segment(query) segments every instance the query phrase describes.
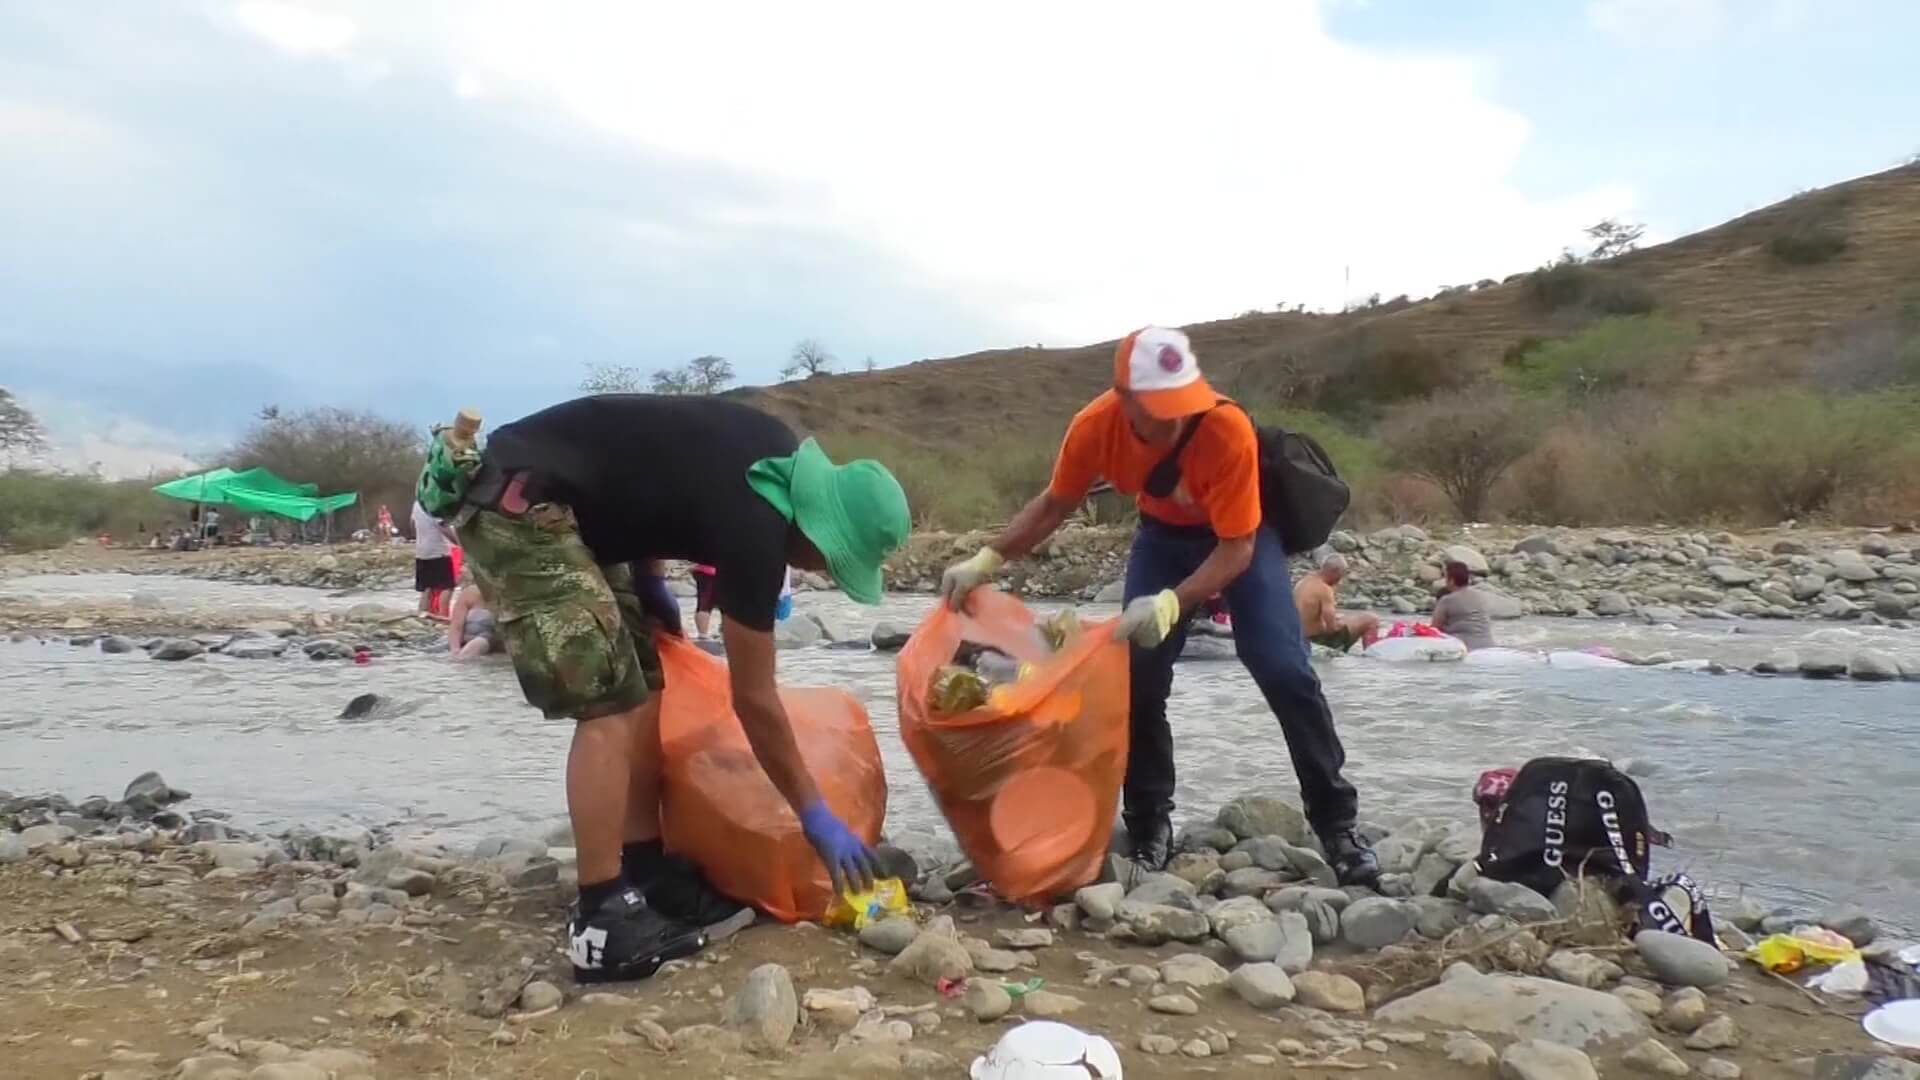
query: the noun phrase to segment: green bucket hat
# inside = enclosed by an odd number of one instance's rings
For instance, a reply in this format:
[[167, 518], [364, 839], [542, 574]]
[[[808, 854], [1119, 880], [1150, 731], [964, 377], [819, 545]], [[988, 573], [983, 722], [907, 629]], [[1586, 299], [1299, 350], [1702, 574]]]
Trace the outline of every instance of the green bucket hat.
[[813, 438], [807, 438], [790, 457], [761, 459], [748, 468], [747, 479], [750, 487], [799, 528], [826, 558], [834, 581], [853, 601], [877, 605], [883, 597], [882, 564], [887, 555], [907, 541], [911, 523], [906, 497], [896, 478], [880, 462], [863, 459], [836, 466]]

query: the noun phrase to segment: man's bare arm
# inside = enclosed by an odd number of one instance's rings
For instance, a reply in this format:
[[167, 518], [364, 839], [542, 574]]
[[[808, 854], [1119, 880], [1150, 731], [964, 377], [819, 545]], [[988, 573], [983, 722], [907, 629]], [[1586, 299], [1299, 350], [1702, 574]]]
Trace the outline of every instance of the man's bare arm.
[[734, 707], [755, 756], [764, 772], [796, 813], [821, 800], [820, 791], [802, 759], [789, 720], [778, 695], [775, 679], [775, 650], [772, 633], [750, 629], [736, 619], [726, 619], [721, 626], [728, 663]]
[[989, 546], [1007, 560], [1017, 559], [1027, 554], [1057, 531], [1074, 510], [1076, 502], [1056, 498], [1049, 493], [1044, 492], [1028, 501]]
[[1220, 593], [1243, 573], [1251, 563], [1255, 549], [1255, 538], [1251, 534], [1245, 537], [1218, 541], [1214, 549], [1195, 571], [1174, 589], [1182, 611], [1191, 611], [1212, 597]]

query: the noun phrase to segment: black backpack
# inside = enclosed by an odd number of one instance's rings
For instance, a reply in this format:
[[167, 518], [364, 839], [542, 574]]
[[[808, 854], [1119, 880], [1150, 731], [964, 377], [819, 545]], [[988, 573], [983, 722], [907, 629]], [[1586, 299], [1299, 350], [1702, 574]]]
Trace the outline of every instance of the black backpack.
[[[1351, 494], [1325, 450], [1311, 436], [1270, 425], [1256, 424], [1262, 523], [1275, 531], [1289, 555], [1311, 551], [1323, 545], [1350, 504]], [[1147, 494], [1157, 498], [1168, 498], [1182, 479], [1178, 458], [1198, 430], [1206, 413], [1194, 422], [1188, 425], [1167, 455], [1154, 468], [1143, 485]], [[1223, 398], [1215, 406], [1240, 406]]]
[[1528, 761], [1515, 776], [1492, 823], [1486, 828], [1476, 866], [1482, 877], [1522, 884], [1548, 897], [1563, 880], [1582, 876], [1614, 883], [1621, 879], [1648, 882], [1650, 845], [1670, 840], [1652, 826], [1638, 783], [1603, 760], [1550, 757]]
[[[1547, 897], [1564, 881], [1584, 876], [1634, 910], [1636, 927], [1689, 935], [1709, 943], [1716, 941], [1704, 892], [1684, 873], [1653, 880], [1650, 874], [1650, 846], [1672, 846], [1672, 836], [1652, 826], [1639, 784], [1605, 760], [1552, 757], [1529, 760], [1514, 777], [1491, 824], [1486, 827], [1476, 869], [1484, 878], [1521, 884]], [[1682, 903], [1685, 917], [1674, 907]]]

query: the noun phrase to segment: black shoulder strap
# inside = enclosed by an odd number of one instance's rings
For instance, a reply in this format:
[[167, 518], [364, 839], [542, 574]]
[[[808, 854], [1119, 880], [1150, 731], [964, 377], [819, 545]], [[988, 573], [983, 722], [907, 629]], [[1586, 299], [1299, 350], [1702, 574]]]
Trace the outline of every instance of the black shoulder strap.
[[1157, 498], [1168, 498], [1179, 485], [1181, 474], [1179, 463], [1180, 456], [1197, 433], [1202, 423], [1210, 413], [1221, 406], [1237, 404], [1228, 399], [1218, 398], [1213, 408], [1196, 415], [1181, 433], [1172, 448], [1155, 466], [1146, 479], [1144, 489], [1147, 494]]

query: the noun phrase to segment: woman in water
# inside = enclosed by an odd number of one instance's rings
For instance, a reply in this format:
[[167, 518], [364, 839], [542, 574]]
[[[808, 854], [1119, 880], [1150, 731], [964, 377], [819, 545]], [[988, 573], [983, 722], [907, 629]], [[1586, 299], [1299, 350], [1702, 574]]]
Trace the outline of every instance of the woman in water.
[[1464, 562], [1447, 561], [1444, 567], [1447, 587], [1435, 605], [1431, 622], [1434, 627], [1462, 641], [1469, 650], [1492, 648], [1495, 644], [1491, 631], [1491, 615], [1487, 598], [1472, 586], [1470, 569]]
[[501, 648], [495, 618], [473, 578], [470, 570], [463, 569], [458, 587], [450, 608], [448, 624], [448, 643], [450, 656], [455, 662], [484, 656]]

